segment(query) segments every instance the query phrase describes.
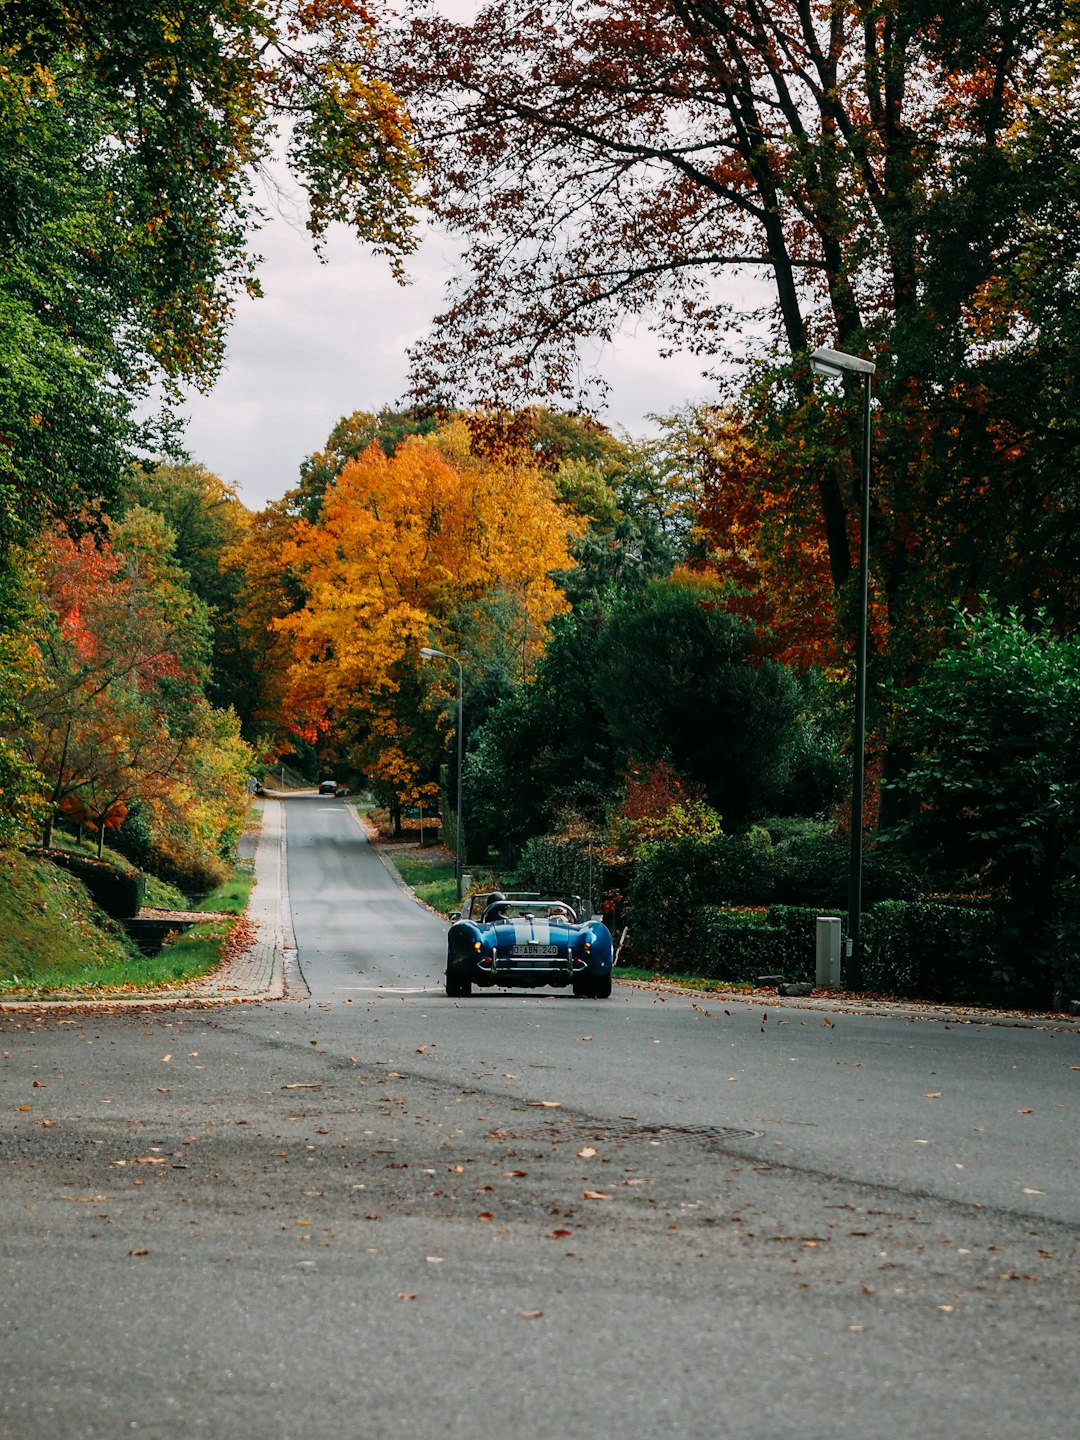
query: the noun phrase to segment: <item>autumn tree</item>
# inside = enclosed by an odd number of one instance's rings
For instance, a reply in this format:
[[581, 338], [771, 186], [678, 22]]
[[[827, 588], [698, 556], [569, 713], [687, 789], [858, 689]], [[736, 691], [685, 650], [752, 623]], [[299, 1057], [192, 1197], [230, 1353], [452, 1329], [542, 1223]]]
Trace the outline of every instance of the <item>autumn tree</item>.
[[303, 587], [304, 604], [276, 624], [294, 647], [288, 702], [298, 723], [314, 731], [344, 717], [363, 718], [366, 732], [358, 754], [364, 766], [405, 793], [420, 773], [407, 745], [412, 723], [397, 704], [408, 679], [420, 666], [419, 647], [428, 643], [457, 651], [471, 609], [500, 594], [504, 603], [488, 614], [498, 617], [501, 634], [488, 632], [487, 647], [509, 646], [526, 657], [542, 642], [547, 621], [566, 604], [550, 575], [569, 566], [567, 543], [575, 529], [574, 519], [558, 507], [550, 486], [534, 467], [483, 462], [472, 454], [466, 429], [459, 424], [441, 431], [437, 443], [412, 438], [399, 446], [391, 458], [376, 444], [343, 468], [326, 497], [317, 523], [300, 520], [281, 558]]
[[285, 700], [287, 673], [292, 660], [291, 639], [275, 624], [301, 606], [304, 592], [287, 568], [283, 556], [290, 541], [296, 517], [284, 499], [254, 515], [237, 545], [223, 557], [223, 564], [240, 575], [236, 597], [229, 618], [235, 640], [237, 661], [229, 700], [240, 718], [243, 734], [267, 756], [287, 746]]
[[426, 408], [400, 409], [384, 406], [378, 412], [356, 411], [340, 418], [331, 431], [325, 447], [302, 460], [298, 485], [288, 492], [287, 503], [302, 518], [313, 522], [318, 518], [328, 487], [332, 486], [347, 463], [360, 457], [372, 443], [378, 443], [389, 458], [403, 440], [414, 435], [431, 435], [443, 421], [437, 412]]
[[28, 758], [46, 781], [48, 802], [43, 841], [48, 846], [56, 816], [63, 802], [74, 796], [100, 825], [118, 804], [145, 793], [175, 770], [181, 758], [205, 672], [207, 625], [205, 610], [183, 585], [182, 573], [169, 556], [171, 538], [160, 517], [148, 511], [135, 511], [106, 538], [87, 530], [77, 539], [64, 529], [52, 533], [45, 548], [42, 567], [44, 614], [36, 639], [39, 656], [37, 683], [24, 702], [32, 722], [22, 736]]
[[[879, 626], [895, 673], [912, 673], [941, 644], [950, 602], [982, 588], [1023, 605], [1042, 595], [1060, 620], [1076, 615], [1080, 508], [1076, 505], [1078, 220], [1069, 196], [1080, 156], [1079, 41], [1073, 8], [1045, 0], [1015, 6], [835, 3], [719, 4], [712, 0], [606, 0], [584, 7], [497, 0], [464, 25], [424, 11], [402, 22], [384, 70], [409, 104], [430, 169], [431, 201], [440, 219], [466, 239], [465, 270], [432, 334], [415, 352], [416, 394], [445, 402], [581, 392], [583, 346], [612, 339], [625, 318], [647, 317], [665, 345], [687, 348], [721, 371], [724, 403], [742, 425], [767, 430], [751, 472], [738, 456], [729, 480], [806, 518], [810, 560], [841, 593], [850, 578], [856, 537], [857, 406], [816, 394], [804, 356], [818, 342], [878, 358], [872, 539]], [[754, 360], [748, 389], [730, 361]]]

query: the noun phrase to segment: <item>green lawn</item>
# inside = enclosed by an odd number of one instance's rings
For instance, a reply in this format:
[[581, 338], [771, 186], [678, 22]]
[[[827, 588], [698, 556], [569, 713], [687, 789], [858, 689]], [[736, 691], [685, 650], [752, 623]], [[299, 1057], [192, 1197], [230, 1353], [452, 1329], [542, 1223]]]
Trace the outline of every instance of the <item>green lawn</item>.
[[394, 864], [402, 878], [415, 892], [420, 899], [447, 916], [458, 907], [454, 864], [445, 861], [402, 854], [391, 856]]

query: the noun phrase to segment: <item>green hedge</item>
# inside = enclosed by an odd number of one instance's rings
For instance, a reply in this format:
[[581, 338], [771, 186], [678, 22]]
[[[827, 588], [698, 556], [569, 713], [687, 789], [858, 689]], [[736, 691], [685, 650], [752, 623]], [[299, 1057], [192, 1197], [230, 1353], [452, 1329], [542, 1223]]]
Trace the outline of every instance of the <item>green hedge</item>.
[[74, 875], [84, 884], [95, 904], [109, 916], [116, 919], [130, 918], [137, 914], [141, 907], [144, 890], [143, 876], [136, 870], [125, 870], [107, 861], [61, 849], [37, 847], [25, 847], [25, 853], [47, 860]]
[[774, 905], [763, 911], [729, 911], [718, 907], [702, 906], [697, 911], [693, 952], [681, 970], [735, 983], [753, 983], [760, 974], [781, 973], [787, 981], [814, 981], [816, 961], [816, 920], [822, 909]]
[[527, 841], [517, 866], [515, 888], [534, 889], [542, 893], [580, 895], [585, 902], [591, 900], [593, 910], [602, 911], [613, 929], [620, 928], [623, 922], [621, 901], [633, 869], [633, 862], [612, 859], [602, 847], [584, 840], [555, 836], [540, 836]]
[[[1002, 961], [999, 951], [1001, 920], [996, 908], [923, 901], [880, 901], [868, 907], [862, 915], [862, 987], [872, 992], [946, 1003], [1028, 1002], [1017, 972]], [[781, 973], [787, 981], [814, 981], [816, 968], [816, 919], [828, 909], [776, 905], [762, 911], [732, 911], [707, 905], [696, 908], [690, 944], [680, 957], [667, 959], [666, 967], [674, 973], [696, 974], [731, 983], [753, 982], [762, 973]]]
[[1019, 976], [1000, 959], [1001, 918], [996, 908], [967, 906], [937, 902], [885, 902], [869, 907], [863, 918], [863, 985], [869, 990], [949, 1003], [1009, 1001], [1022, 1004], [1027, 998], [1019, 988]]

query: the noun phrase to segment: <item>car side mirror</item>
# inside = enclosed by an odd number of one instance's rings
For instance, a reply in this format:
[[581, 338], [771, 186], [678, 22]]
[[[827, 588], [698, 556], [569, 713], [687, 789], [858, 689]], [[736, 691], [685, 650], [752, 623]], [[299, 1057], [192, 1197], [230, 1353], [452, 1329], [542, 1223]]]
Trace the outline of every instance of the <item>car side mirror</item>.
[[461, 911], [454, 911], [450, 913], [449, 918], [451, 922], [455, 922], [461, 919]]

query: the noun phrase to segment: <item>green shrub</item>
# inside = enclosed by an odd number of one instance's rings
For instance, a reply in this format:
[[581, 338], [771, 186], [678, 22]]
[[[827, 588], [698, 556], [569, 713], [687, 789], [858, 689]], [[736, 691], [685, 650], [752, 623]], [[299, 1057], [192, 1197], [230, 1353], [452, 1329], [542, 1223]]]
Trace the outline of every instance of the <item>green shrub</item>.
[[147, 811], [140, 801], [136, 800], [131, 803], [123, 821], [113, 832], [110, 839], [111, 848], [119, 852], [135, 865], [145, 869], [150, 856], [153, 839], [152, 829]]
[[56, 848], [26, 847], [25, 853], [47, 860], [74, 875], [85, 885], [96, 905], [109, 916], [116, 919], [133, 917], [142, 905], [144, 889], [142, 875], [135, 869], [123, 869], [118, 865], [86, 855]]
[[765, 910], [729, 910], [712, 906], [700, 906], [695, 914], [696, 928], [691, 950], [679, 964], [677, 968], [734, 983], [752, 983], [763, 973], [782, 974], [787, 981], [814, 981], [816, 965], [816, 920], [822, 909], [774, 905]]
[[514, 884], [515, 888], [534, 889], [542, 893], [578, 895], [594, 910], [602, 908], [613, 924], [619, 921], [619, 914], [611, 915], [612, 906], [625, 890], [630, 867], [625, 860], [613, 859], [603, 845], [585, 838], [546, 835], [533, 838], [525, 846], [518, 864]]

